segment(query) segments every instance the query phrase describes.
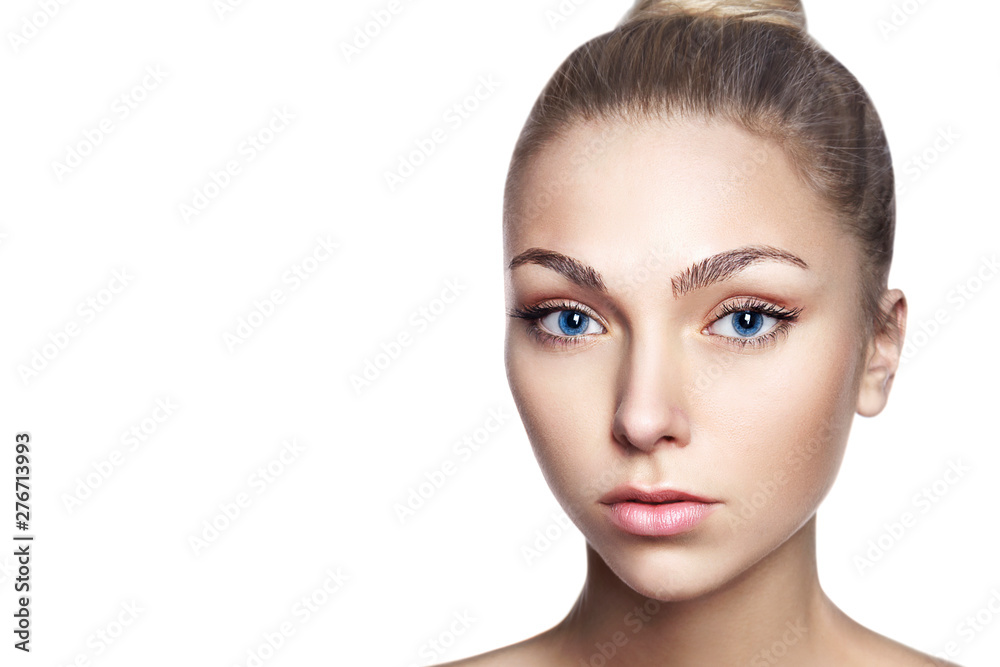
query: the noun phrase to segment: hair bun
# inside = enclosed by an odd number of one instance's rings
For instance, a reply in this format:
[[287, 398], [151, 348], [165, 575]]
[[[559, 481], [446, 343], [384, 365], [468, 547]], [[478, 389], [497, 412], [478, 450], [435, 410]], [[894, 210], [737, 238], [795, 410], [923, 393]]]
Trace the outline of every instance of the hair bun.
[[791, 27], [804, 32], [807, 30], [806, 17], [800, 0], [636, 0], [635, 4], [624, 18], [623, 23], [641, 19], [662, 17], [681, 14], [722, 18], [734, 18], [772, 23]]

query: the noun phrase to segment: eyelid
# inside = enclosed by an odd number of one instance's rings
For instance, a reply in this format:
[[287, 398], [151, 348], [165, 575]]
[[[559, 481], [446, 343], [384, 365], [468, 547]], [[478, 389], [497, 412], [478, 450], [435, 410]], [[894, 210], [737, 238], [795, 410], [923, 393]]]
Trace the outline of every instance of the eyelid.
[[802, 307], [789, 308], [757, 296], [735, 296], [727, 300], [718, 306], [710, 317], [712, 323], [730, 314], [747, 311], [758, 312], [780, 319], [793, 319], [798, 317], [802, 311]]
[[588, 306], [574, 301], [571, 308], [559, 307], [551, 309], [550, 312], [557, 312], [563, 310], [571, 310], [580, 312], [599, 323], [606, 332], [608, 328], [601, 317], [592, 309]]

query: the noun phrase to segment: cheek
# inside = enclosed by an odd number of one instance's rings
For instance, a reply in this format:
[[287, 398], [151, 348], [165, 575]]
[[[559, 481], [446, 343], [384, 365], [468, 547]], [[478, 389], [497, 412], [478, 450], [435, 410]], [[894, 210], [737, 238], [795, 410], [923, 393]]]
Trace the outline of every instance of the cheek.
[[599, 486], [599, 477], [607, 468], [608, 458], [614, 454], [611, 444], [611, 425], [608, 407], [611, 403], [610, 388], [604, 386], [613, 375], [595, 349], [575, 355], [533, 350], [531, 341], [515, 340], [524, 334], [512, 332], [506, 353], [507, 374], [513, 397], [535, 455], [548, 484], [560, 499], [570, 496], [580, 496], [586, 487]]
[[854, 386], [854, 346], [850, 335], [824, 336], [821, 342], [801, 332], [777, 353], [748, 356], [729, 361], [730, 367], [692, 407], [694, 439], [715, 443], [717, 469], [731, 472], [727, 490], [738, 509], [752, 508], [757, 521], [789, 528], [808, 518], [828, 492], [839, 470], [854, 412], [856, 393]]

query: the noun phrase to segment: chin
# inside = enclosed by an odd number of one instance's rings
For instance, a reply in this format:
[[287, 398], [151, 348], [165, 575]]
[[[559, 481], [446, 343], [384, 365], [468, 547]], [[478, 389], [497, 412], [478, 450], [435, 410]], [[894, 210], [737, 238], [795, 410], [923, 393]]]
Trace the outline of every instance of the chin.
[[616, 576], [639, 595], [664, 602], [681, 601], [695, 599], [711, 593], [723, 587], [741, 571], [734, 563], [726, 562], [691, 551], [676, 550], [654, 545], [649, 545], [627, 550], [613, 549], [606, 555], [595, 549], [598, 555]]
[[622, 533], [612, 527], [589, 526], [584, 529], [590, 551], [620, 580], [639, 595], [664, 602], [677, 602], [695, 599], [724, 590], [738, 583], [746, 572], [765, 559], [778, 553], [816, 513], [812, 512], [807, 516], [797, 517], [782, 525], [765, 522], [745, 525], [741, 531], [733, 532], [727, 525], [721, 513], [691, 532], [667, 538], [643, 537]]

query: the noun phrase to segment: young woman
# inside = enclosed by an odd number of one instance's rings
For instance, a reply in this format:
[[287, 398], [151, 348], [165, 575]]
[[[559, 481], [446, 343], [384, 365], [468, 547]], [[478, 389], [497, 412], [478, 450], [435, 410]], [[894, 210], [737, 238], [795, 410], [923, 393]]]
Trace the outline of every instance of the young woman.
[[876, 110], [857, 79], [808, 35], [799, 2], [640, 2], [616, 29], [581, 46], [559, 67], [535, 104], [514, 150], [505, 193], [504, 228], [507, 309], [506, 366], [512, 393], [545, 479], [587, 541], [588, 575], [575, 606], [560, 624], [524, 642], [451, 665], [598, 665], [723, 667], [741, 665], [919, 666], [946, 665], [859, 625], [834, 606], [817, 581], [815, 511], [835, 481], [854, 415], [876, 416], [885, 406], [905, 337], [906, 302], [900, 290], [886, 288], [894, 234], [894, 182], [890, 154]]

